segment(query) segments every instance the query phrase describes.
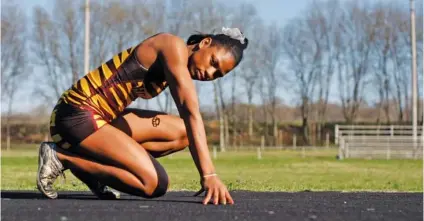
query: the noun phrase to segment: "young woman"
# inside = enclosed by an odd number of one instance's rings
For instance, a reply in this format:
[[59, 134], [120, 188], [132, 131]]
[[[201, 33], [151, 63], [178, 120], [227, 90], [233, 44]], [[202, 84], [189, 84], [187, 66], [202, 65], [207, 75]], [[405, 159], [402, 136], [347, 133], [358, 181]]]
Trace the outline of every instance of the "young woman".
[[[54, 181], [68, 169], [89, 187], [92, 192], [102, 199], [113, 199], [119, 197], [116, 193], [109, 190], [106, 186], [122, 192], [147, 198], [159, 197], [166, 193], [168, 186], [168, 177], [164, 169], [155, 158], [167, 155], [183, 149], [188, 146], [200, 176], [202, 189], [198, 193], [208, 191], [202, 203], [206, 204], [213, 200], [213, 204], [232, 204], [233, 200], [228, 191], [217, 175], [209, 154], [203, 122], [200, 114], [198, 100], [193, 80], [208, 81], [223, 77], [236, 67], [243, 58], [243, 52], [249, 42], [237, 28], [223, 28], [221, 34], [199, 34], [190, 36], [187, 42], [176, 36], [165, 33], [158, 34], [147, 39], [136, 46], [123, 51], [80, 79], [60, 97], [51, 115], [50, 130], [53, 142], [45, 142], [40, 146], [37, 179], [37, 188], [47, 197], [56, 199], [57, 193], [53, 188]], [[168, 86], [178, 109], [180, 117], [173, 116], [154, 111], [125, 108], [137, 98], [149, 99], [158, 95]]]

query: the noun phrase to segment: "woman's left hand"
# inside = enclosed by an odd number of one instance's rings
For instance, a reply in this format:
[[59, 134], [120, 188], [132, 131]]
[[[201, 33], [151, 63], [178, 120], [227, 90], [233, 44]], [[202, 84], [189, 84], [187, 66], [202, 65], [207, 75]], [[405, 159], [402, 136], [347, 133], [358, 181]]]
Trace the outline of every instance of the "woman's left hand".
[[216, 206], [219, 203], [224, 205], [228, 203], [230, 204], [234, 204], [234, 202], [231, 196], [226, 187], [219, 178], [218, 176], [212, 176], [210, 177], [202, 178], [201, 181], [202, 189], [197, 192], [194, 196], [198, 196], [200, 194], [205, 191], [207, 192], [203, 202], [204, 205], [208, 204], [208, 202], [213, 198], [213, 202]]

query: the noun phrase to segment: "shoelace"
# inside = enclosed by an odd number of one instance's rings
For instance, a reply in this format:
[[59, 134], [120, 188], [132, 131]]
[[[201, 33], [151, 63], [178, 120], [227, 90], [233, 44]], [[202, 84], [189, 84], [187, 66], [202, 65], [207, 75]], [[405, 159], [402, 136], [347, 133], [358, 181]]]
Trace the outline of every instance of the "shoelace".
[[47, 181], [47, 185], [48, 185], [50, 189], [50, 187], [53, 183], [53, 179], [55, 179], [59, 176], [61, 176], [62, 177], [64, 182], [66, 182], [66, 178], [65, 174], [62, 170], [57, 164], [59, 163], [55, 162], [54, 162], [52, 166], [53, 171], [52, 172], [52, 173], [45, 177], [42, 178], [48, 178]]
[[[63, 182], [66, 183], [66, 178], [65, 174], [63, 170], [64, 170], [63, 166], [58, 166], [62, 164], [59, 162], [61, 161], [57, 162], [58, 160], [56, 156], [55, 155], [54, 161], [53, 159], [55, 169], [55, 173], [54, 173], [56, 177], [61, 176], [63, 178]], [[54, 151], [52, 152], [56, 152], [56, 148], [55, 146], [51, 149]], [[53, 153], [55, 154], [57, 153]]]

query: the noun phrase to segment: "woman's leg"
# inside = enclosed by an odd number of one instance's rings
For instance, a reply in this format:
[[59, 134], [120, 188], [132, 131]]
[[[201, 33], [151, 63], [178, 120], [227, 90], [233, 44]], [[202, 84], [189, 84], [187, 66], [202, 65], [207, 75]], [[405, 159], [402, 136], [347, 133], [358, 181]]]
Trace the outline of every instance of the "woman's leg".
[[124, 111], [121, 117], [112, 122], [111, 125], [117, 128], [125, 133], [136, 141], [154, 157], [160, 157], [182, 150], [188, 146], [189, 144], [184, 123], [182, 119], [176, 116], [166, 114], [161, 112], [129, 108]]
[[183, 122], [180, 118], [153, 111], [148, 111], [133, 109], [128, 109], [125, 113], [111, 124], [113, 127], [106, 125], [88, 137], [81, 143], [80, 147], [71, 147], [72, 152], [64, 150], [59, 150], [57, 155], [66, 168], [68, 168], [81, 180], [91, 188], [93, 184], [100, 182], [120, 191], [136, 195], [147, 197], [156, 197], [164, 194], [167, 188], [168, 184], [167, 176], [162, 166], [154, 159], [150, 157], [147, 151], [156, 157], [159, 157], [185, 148], [188, 144], [185, 128]]
[[74, 154], [64, 151], [59, 151], [58, 158], [64, 164], [65, 168], [80, 170], [90, 175], [99, 181], [115, 189], [135, 195], [146, 197], [157, 197], [165, 194], [168, 184], [168, 178], [164, 169], [155, 159], [151, 157], [145, 149], [140, 147], [138, 143], [121, 131], [109, 125], [105, 125], [94, 133], [81, 142], [79, 146], [71, 148]]
[[[57, 155], [60, 161], [61, 161], [65, 168], [72, 170], [73, 172], [78, 171], [78, 174], [90, 178], [83, 181], [86, 182], [95, 181], [103, 183], [117, 190], [130, 194], [149, 198], [158, 197], [164, 195], [168, 186], [167, 174], [163, 168], [155, 159], [150, 157], [156, 171], [155, 175], [151, 174], [145, 178], [140, 179], [134, 174], [125, 169], [115, 166], [109, 164], [105, 164], [93, 159], [88, 159], [75, 154], [68, 151], [59, 149]], [[142, 167], [146, 164], [140, 161], [139, 165]]]
[[[149, 111], [129, 108], [125, 110], [121, 117], [111, 123], [111, 125], [127, 134], [141, 144], [141, 148], [146, 149], [153, 157], [158, 158], [182, 150], [188, 146], [188, 139], [187, 138], [184, 124], [181, 118], [163, 113], [154, 111]], [[101, 199], [115, 199], [120, 196], [117, 192], [105, 191], [104, 183], [94, 178], [88, 173], [82, 172], [81, 169], [75, 167], [70, 170], [75, 176], [83, 182]], [[86, 154], [82, 153], [79, 153], [80, 156], [87, 158]]]
[[79, 168], [77, 167], [72, 167], [74, 168], [70, 168], [71, 173], [81, 181], [88, 186], [88, 187], [99, 199], [110, 200], [114, 200], [120, 198], [120, 194], [119, 192], [109, 188], [104, 184], [93, 178], [89, 173], [85, 172]]

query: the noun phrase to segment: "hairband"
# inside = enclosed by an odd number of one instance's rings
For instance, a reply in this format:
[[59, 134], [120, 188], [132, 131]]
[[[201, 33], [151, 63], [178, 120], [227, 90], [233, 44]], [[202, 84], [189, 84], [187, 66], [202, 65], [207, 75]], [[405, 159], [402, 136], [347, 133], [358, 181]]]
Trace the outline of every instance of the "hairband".
[[242, 45], [245, 41], [245, 37], [238, 28], [229, 28], [223, 27], [222, 29], [222, 33], [227, 36], [229, 36], [229, 37], [240, 41]]

